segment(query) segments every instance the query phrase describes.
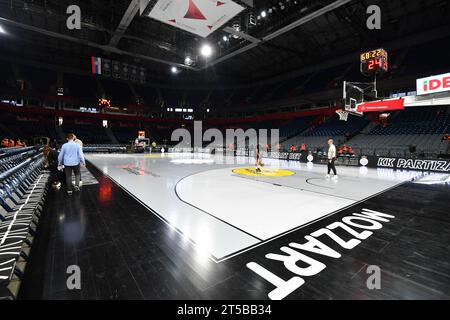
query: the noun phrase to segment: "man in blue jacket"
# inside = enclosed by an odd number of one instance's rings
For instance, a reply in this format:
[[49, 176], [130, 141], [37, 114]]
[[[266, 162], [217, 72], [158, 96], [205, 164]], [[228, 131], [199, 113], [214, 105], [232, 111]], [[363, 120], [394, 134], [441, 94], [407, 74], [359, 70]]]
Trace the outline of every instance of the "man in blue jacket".
[[72, 193], [72, 173], [76, 174], [75, 175], [75, 183], [74, 190], [77, 192], [81, 189], [79, 188], [81, 175], [80, 172], [80, 165], [85, 166], [85, 160], [83, 152], [81, 146], [74, 141], [74, 134], [67, 134], [67, 140], [68, 142], [63, 145], [61, 149], [60, 153], [58, 157], [58, 162], [60, 166], [64, 164], [65, 177], [66, 175], [67, 192], [70, 196]]

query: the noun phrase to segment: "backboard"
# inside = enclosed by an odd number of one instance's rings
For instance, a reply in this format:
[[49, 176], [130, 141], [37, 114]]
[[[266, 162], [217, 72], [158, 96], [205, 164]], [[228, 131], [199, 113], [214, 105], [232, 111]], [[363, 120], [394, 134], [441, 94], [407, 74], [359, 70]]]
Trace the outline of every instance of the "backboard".
[[367, 101], [372, 101], [378, 98], [377, 97], [376, 82], [350, 82], [344, 81], [343, 90], [343, 98], [344, 102], [345, 110], [351, 114], [359, 116], [363, 116], [363, 112], [358, 112], [358, 105], [359, 105]]

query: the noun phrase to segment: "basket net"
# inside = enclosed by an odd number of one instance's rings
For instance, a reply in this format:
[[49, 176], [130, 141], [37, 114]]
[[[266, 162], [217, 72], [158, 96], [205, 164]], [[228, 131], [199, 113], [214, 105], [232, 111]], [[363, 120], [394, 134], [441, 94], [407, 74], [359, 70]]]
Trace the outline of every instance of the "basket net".
[[335, 112], [339, 115], [339, 119], [342, 121], [347, 121], [348, 119], [348, 115], [350, 114], [346, 111], [341, 109], [339, 110], [338, 110]]

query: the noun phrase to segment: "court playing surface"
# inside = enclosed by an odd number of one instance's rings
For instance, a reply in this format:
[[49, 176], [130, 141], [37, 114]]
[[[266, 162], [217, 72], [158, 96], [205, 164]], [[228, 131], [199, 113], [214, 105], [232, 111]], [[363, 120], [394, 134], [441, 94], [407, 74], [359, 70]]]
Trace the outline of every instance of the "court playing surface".
[[149, 209], [149, 214], [156, 215], [212, 259], [216, 262], [220, 262], [317, 221], [415, 178], [423, 174], [419, 172], [406, 172], [387, 169], [370, 169], [363, 167], [338, 167], [339, 180], [326, 179], [326, 166], [266, 159], [262, 174], [254, 173], [254, 160], [249, 158], [199, 154], [128, 155], [122, 154], [88, 154], [86, 159]]

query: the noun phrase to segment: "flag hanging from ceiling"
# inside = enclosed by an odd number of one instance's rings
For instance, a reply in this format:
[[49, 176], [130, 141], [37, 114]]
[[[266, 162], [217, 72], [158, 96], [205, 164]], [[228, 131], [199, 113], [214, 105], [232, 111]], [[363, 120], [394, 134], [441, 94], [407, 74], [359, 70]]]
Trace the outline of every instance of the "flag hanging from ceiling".
[[223, 0], [219, 1], [215, 0], [159, 0], [149, 14], [149, 17], [200, 36], [206, 37], [220, 28], [231, 19], [243, 11], [245, 8], [230, 0]]
[[91, 60], [92, 66], [92, 74], [97, 74], [101, 75], [102, 73], [102, 59], [99, 57], [94, 57], [93, 55]]

